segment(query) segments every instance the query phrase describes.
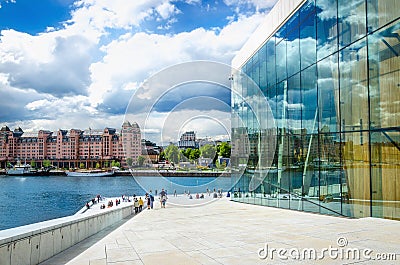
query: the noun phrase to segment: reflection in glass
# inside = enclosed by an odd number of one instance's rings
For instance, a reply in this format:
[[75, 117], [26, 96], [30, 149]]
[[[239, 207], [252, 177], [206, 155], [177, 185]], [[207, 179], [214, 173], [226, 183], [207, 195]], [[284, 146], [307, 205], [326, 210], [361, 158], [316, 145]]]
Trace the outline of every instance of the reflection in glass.
[[319, 60], [334, 53], [337, 49], [337, 0], [316, 0], [317, 24], [317, 37], [318, 35], [317, 44], [317, 59]]
[[[277, 207], [334, 215], [357, 217], [373, 216], [400, 220], [400, 22], [400, 11], [395, 0], [314, 0], [307, 0], [303, 5], [254, 55], [243, 68], [255, 82], [259, 82], [263, 95], [270, 105], [275, 122], [276, 143], [268, 144], [261, 148], [256, 140], [270, 132], [257, 130], [258, 123], [245, 103], [240, 106], [240, 97], [232, 97], [232, 107], [240, 110], [246, 129], [232, 123], [232, 129], [250, 135], [248, 140], [250, 157], [246, 173], [233, 189], [242, 191], [234, 200]], [[272, 163], [265, 178], [255, 190], [250, 191], [249, 186], [254, 170], [267, 153], [271, 153]], [[241, 94], [247, 96], [253, 92], [250, 82], [237, 82]], [[247, 141], [241, 139], [239, 146]]]
[[340, 47], [344, 47], [356, 41], [365, 36], [366, 32], [366, 13], [365, 0], [354, 0], [352, 1], [338, 1], [338, 19], [339, 43]]
[[[368, 111], [368, 95], [367, 68], [367, 51], [365, 39], [364, 39], [342, 50], [339, 55], [339, 68], [340, 76], [339, 80], [340, 84], [340, 103], [338, 99], [336, 104], [340, 104], [341, 121], [342, 131], [355, 131], [368, 129], [369, 120]], [[368, 141], [368, 138], [363, 140]]]

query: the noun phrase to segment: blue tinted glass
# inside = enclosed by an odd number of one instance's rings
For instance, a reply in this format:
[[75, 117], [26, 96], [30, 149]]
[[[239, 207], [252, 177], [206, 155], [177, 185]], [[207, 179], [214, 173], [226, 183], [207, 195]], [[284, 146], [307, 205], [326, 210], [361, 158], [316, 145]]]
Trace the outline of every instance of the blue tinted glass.
[[260, 73], [259, 71], [260, 79], [259, 77], [260, 85], [259, 83], [260, 88], [263, 92], [265, 95], [267, 84], [267, 76], [266, 78], [267, 70], [266, 51], [266, 45], [263, 45], [259, 52], [259, 61]]
[[302, 110], [302, 128], [304, 128], [308, 134], [312, 133], [316, 133], [318, 130], [318, 120], [316, 115], [318, 111], [317, 108], [317, 77], [316, 64], [306, 69], [301, 72], [301, 93], [303, 109]]
[[336, 112], [336, 106], [339, 102], [338, 91], [339, 91], [338, 84], [338, 55], [337, 53], [317, 63], [318, 75], [318, 113], [320, 125], [320, 131], [326, 132], [335, 132], [340, 130], [339, 126], [337, 123], [339, 113]]
[[317, 56], [318, 60], [330, 55], [337, 51], [337, 0], [316, 0], [317, 22]]
[[302, 116], [302, 112], [301, 93], [300, 74], [296, 74], [288, 79], [288, 91], [287, 100], [288, 104], [287, 107], [288, 123], [289, 129], [294, 130], [298, 130], [302, 128], [301, 120]]
[[276, 64], [276, 70], [277, 82], [279, 82], [287, 78], [286, 61], [287, 52], [286, 51], [286, 40], [282, 40], [276, 46], [276, 59], [277, 57]]
[[259, 87], [259, 53], [260, 53], [259, 51], [254, 54], [253, 59], [252, 75], [252, 79]]
[[297, 13], [293, 14], [291, 18], [286, 23], [286, 36], [287, 36], [289, 40], [292, 40], [288, 37], [290, 33], [290, 32], [296, 29], [299, 25], [299, 12], [295, 12]]
[[300, 14], [300, 23], [304, 21], [311, 13], [315, 12], [315, 0], [309, 0], [300, 8], [299, 12]]
[[290, 76], [300, 71], [300, 54], [299, 33], [299, 27], [296, 27], [296, 28], [292, 30], [288, 33], [287, 40], [287, 75]]
[[300, 57], [301, 68], [303, 69], [307, 67], [316, 62], [316, 21], [315, 16], [316, 15], [312, 14], [306, 18], [300, 26], [300, 49], [301, 59]]
[[273, 86], [276, 84], [276, 72], [275, 53], [275, 38], [273, 37], [266, 43], [267, 57], [267, 85], [268, 87]]
[[355, 0], [351, 1], [338, 1], [338, 16], [339, 28], [338, 26], [339, 34], [339, 42], [340, 48], [344, 47], [356, 41], [365, 36], [366, 32], [366, 11], [365, 0]]
[[277, 84], [276, 89], [276, 112], [275, 121], [278, 128], [287, 128], [287, 117], [286, 113], [287, 109], [286, 110], [287, 94], [287, 81], [283, 81], [283, 82]]

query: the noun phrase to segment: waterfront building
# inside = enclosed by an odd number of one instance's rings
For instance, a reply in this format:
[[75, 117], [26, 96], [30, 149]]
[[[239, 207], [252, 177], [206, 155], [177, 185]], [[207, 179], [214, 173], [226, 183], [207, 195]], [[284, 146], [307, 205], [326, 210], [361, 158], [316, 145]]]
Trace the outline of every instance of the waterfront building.
[[[232, 171], [240, 173], [234, 188], [234, 201], [319, 213], [355, 217], [378, 217], [400, 220], [400, 56], [400, 11], [397, 0], [280, 0], [232, 61], [232, 68], [241, 70], [241, 74], [232, 74], [232, 109], [233, 113], [232, 128]], [[274, 121], [263, 122], [262, 111], [248, 106], [255, 97], [262, 99], [269, 104]]]
[[198, 148], [198, 142], [196, 139], [196, 135], [194, 131], [190, 131], [182, 134], [179, 141], [178, 142], [178, 146], [180, 149], [193, 148]]
[[8, 163], [14, 164], [18, 161], [29, 163], [34, 160], [37, 167], [41, 167], [44, 160], [50, 160], [53, 166], [64, 168], [78, 168], [83, 164], [85, 168], [94, 168], [98, 164], [103, 167], [110, 166], [112, 161], [119, 161], [122, 166], [126, 166], [126, 159], [131, 158], [133, 162], [137, 162], [137, 158], [141, 153], [141, 136], [140, 129], [137, 123], [124, 122], [119, 133], [113, 128], [106, 128], [103, 130], [94, 130], [90, 129], [86, 130], [75, 129], [65, 130], [61, 129], [54, 133], [47, 130], [40, 130], [37, 134], [31, 133], [25, 133], [21, 128], [17, 128], [13, 131], [7, 126], [2, 127], [0, 131], [0, 165], [3, 169]]

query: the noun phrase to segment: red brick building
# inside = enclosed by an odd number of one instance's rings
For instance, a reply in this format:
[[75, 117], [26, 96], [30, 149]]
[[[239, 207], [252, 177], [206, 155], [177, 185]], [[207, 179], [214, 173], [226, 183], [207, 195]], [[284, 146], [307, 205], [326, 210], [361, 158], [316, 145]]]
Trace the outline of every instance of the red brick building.
[[126, 159], [131, 157], [134, 165], [137, 161], [137, 157], [141, 155], [141, 133], [137, 122], [131, 123], [126, 120], [123, 124], [120, 132], [113, 128], [106, 128], [103, 130], [94, 130], [90, 129], [84, 130], [76, 129], [64, 130], [60, 130], [53, 132], [46, 130], [40, 130], [37, 134], [28, 133], [24, 133], [20, 127], [12, 131], [7, 125], [0, 129], [0, 167], [4, 168], [8, 162], [14, 164], [18, 161], [29, 163], [34, 160], [37, 166], [41, 167], [44, 160], [50, 160], [53, 166], [64, 168], [72, 168], [79, 167], [82, 162], [86, 168], [96, 167], [97, 162], [103, 167], [110, 166], [112, 161], [117, 161], [121, 163], [121, 166], [126, 166]]

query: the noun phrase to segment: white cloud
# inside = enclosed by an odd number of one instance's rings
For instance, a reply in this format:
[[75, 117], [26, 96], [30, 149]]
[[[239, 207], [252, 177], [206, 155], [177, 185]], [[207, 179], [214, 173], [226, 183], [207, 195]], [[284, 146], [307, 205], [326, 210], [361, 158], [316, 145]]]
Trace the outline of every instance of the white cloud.
[[176, 14], [180, 12], [174, 5], [168, 2], [164, 2], [164, 3], [156, 7], [156, 9], [160, 16], [164, 19], [168, 19], [171, 15]]
[[118, 28], [129, 29], [132, 27], [138, 27], [140, 23], [147, 19], [156, 19], [156, 13], [160, 15], [162, 19], [166, 20], [178, 12], [179, 12], [170, 0], [137, 0], [133, 1], [119, 0], [115, 0], [111, 1], [107, 0], [80, 0], [75, 3], [76, 9], [72, 14], [71, 22], [75, 24], [93, 28], [102, 32], [105, 32], [106, 28]]
[[253, 6], [257, 9], [256, 10], [270, 9], [275, 5], [278, 0], [223, 0], [224, 3], [228, 6], [237, 6], [235, 7], [244, 6]]
[[[129, 83], [140, 84], [151, 75], [166, 67], [179, 63], [196, 60], [210, 60], [228, 64], [235, 54], [263, 19], [263, 15], [257, 14], [250, 17], [240, 17], [238, 21], [229, 24], [217, 33], [213, 30], [208, 30], [201, 28], [196, 29], [190, 32], [185, 32], [173, 35], [165, 35], [141, 33], [137, 33], [133, 35], [127, 34], [105, 46], [101, 48], [105, 54], [102, 61], [92, 64], [91, 69], [91, 75], [92, 83], [89, 90], [92, 106], [102, 103], [107, 93], [113, 93], [115, 97], [118, 97], [118, 91]], [[147, 97], [144, 93], [142, 96]], [[130, 86], [133, 91], [135, 89]]]

